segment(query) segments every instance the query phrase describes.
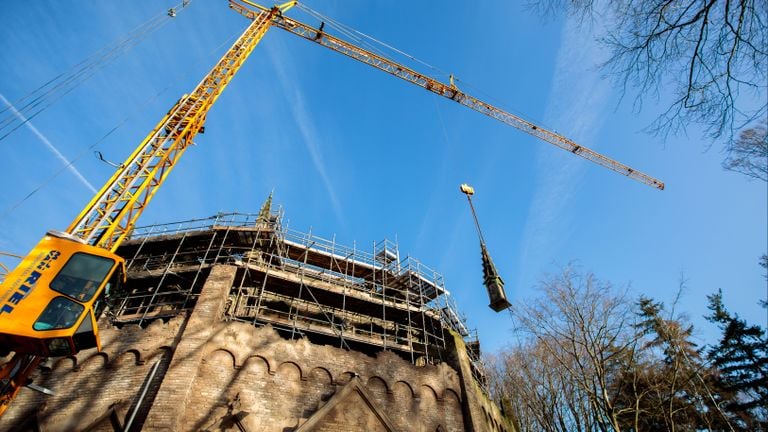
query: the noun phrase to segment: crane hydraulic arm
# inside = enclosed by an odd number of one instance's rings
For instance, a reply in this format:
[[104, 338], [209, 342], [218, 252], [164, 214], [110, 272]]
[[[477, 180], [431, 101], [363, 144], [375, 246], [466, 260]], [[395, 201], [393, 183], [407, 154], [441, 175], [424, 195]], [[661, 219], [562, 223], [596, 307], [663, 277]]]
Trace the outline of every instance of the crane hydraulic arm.
[[[664, 183], [659, 180], [579, 144], [555, 132], [543, 128], [465, 93], [452, 84], [446, 84], [404, 66], [382, 56], [371, 52], [328, 34], [320, 30], [283, 15], [273, 15], [275, 26], [296, 35], [395, 76], [507, 124], [547, 142], [628, 177], [660, 190], [664, 190]], [[267, 9], [248, 0], [229, 0], [230, 7], [250, 19], [255, 19]]]
[[64, 232], [50, 231], [0, 284], [0, 357], [13, 353], [13, 357], [0, 367], [0, 417], [21, 388], [29, 383], [28, 377], [46, 356], [72, 355], [86, 348], [100, 347], [97, 322], [111, 291], [117, 291], [125, 280], [124, 260], [114, 253], [184, 152], [198, 133], [202, 133], [207, 113], [278, 16], [296, 3], [289, 2], [255, 14], [253, 21], [221, 59], [190, 94], [181, 98], [118, 169]]

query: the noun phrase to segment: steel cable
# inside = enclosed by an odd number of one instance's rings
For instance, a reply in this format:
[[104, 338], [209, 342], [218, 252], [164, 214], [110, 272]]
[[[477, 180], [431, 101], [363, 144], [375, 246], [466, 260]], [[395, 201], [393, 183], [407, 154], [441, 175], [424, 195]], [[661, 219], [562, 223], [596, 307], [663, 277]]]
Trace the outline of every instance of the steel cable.
[[[26, 95], [13, 102], [13, 105], [22, 116], [18, 115], [11, 110], [10, 106], [0, 110], [0, 115], [5, 115], [0, 121], [0, 142], [25, 124], [54, 104], [115, 59], [137, 45], [161, 27], [172, 18], [164, 11], [157, 14], [139, 26], [135, 28], [124, 37], [114, 43], [107, 45], [74, 66], [67, 72], [62, 73], [53, 78]], [[186, 6], [187, 2], [181, 2], [174, 10]]]

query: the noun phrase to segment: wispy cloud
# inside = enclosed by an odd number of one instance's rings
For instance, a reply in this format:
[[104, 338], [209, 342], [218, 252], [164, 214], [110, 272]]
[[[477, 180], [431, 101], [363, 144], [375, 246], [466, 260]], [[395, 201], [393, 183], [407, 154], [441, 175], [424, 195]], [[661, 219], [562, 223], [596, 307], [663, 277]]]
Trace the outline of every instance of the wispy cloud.
[[75, 177], [93, 193], [98, 191], [57, 148], [51, 143], [49, 139], [45, 136], [22, 114], [14, 107], [12, 103], [5, 98], [4, 95], [0, 94], [0, 98], [6, 106], [8, 106], [12, 113], [22, 121], [33, 133], [67, 168]]
[[[546, 127], [559, 126], [564, 130], [559, 131], [573, 140], [595, 149], [595, 139], [600, 128], [610, 88], [595, 68], [604, 59], [605, 53], [595, 42], [593, 33], [585, 30], [577, 17], [569, 17], [564, 25], [556, 66], [544, 121]], [[520, 268], [528, 272], [539, 272], [534, 263], [542, 259], [568, 235], [573, 226], [566, 211], [576, 193], [579, 184], [590, 163], [567, 152], [558, 152], [541, 146], [537, 154], [536, 170], [537, 174], [535, 193], [524, 228]], [[519, 282], [531, 276], [521, 274]]]
[[287, 97], [303, 143], [308, 151], [315, 169], [319, 175], [324, 186], [329, 196], [334, 213], [341, 224], [344, 225], [343, 210], [334, 186], [328, 174], [322, 153], [320, 141], [313, 121], [307, 110], [303, 93], [294, 81], [289, 80], [293, 73], [286, 70], [285, 64], [287, 49], [276, 49], [269, 45], [267, 51], [275, 69], [283, 92]]

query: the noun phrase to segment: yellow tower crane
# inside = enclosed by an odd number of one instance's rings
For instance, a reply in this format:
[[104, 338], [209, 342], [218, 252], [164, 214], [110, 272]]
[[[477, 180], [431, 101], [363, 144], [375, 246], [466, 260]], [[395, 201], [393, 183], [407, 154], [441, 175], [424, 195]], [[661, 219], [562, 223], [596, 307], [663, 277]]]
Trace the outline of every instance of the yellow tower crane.
[[129, 233], [152, 198], [198, 133], [203, 133], [206, 114], [270, 27], [275, 26], [348, 56], [473, 109], [615, 171], [662, 190], [663, 183], [644, 174], [460, 91], [452, 82], [446, 84], [323, 32], [322, 25], [317, 29], [285, 16], [284, 12], [298, 3], [291, 1], [269, 8], [247, 1], [230, 0], [230, 7], [253, 21], [191, 93], [182, 97], [138, 146], [64, 232], [49, 231], [5, 278], [0, 286], [0, 355], [12, 355], [11, 360], [0, 366], [0, 416], [42, 360], [47, 357], [73, 355], [84, 349], [101, 348], [97, 321], [111, 294], [119, 291], [125, 280], [124, 260], [114, 253]]

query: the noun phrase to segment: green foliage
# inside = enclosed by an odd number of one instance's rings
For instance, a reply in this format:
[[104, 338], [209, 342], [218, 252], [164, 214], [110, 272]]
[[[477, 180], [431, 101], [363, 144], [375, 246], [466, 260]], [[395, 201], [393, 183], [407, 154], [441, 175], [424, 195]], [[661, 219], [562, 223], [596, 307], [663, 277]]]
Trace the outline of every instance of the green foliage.
[[718, 344], [709, 347], [707, 354], [711, 365], [717, 372], [716, 383], [721, 393], [724, 408], [732, 418], [734, 423], [744, 430], [768, 430], [768, 346], [765, 331], [757, 325], [749, 325], [737, 315], [732, 315], [723, 304], [721, 291], [708, 297], [710, 313], [706, 318], [711, 322], [716, 323], [723, 333]]

